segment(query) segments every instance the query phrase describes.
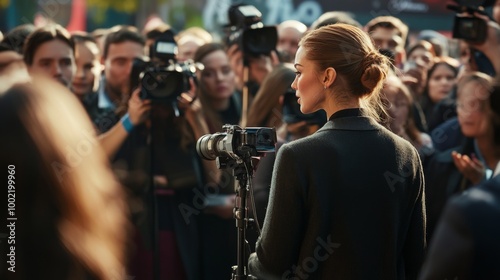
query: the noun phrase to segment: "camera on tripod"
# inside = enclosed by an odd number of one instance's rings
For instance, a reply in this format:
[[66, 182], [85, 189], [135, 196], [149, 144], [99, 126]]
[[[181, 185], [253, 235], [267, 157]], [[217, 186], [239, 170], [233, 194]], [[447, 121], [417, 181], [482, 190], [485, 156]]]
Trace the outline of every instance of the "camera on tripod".
[[140, 87], [140, 98], [174, 103], [181, 94], [190, 90], [189, 78], [196, 79], [196, 71], [204, 66], [189, 61], [182, 63], [176, 62], [177, 49], [177, 45], [174, 38], [174, 34], [171, 30], [167, 30], [150, 46], [150, 57], [148, 61], [136, 57], [133, 62], [131, 74], [131, 90]]
[[[481, 43], [485, 41], [487, 37], [487, 23], [482, 19], [474, 16], [475, 12], [487, 15], [484, 10], [484, 8], [494, 5], [495, 0], [484, 0], [480, 1], [476, 0], [455, 0], [455, 4], [450, 4], [446, 7], [458, 13], [455, 16], [453, 28], [453, 38], [462, 39], [474, 43]], [[461, 15], [466, 12], [469, 16]]]
[[229, 22], [228, 29], [227, 45], [237, 44], [244, 54], [254, 55], [255, 56], [263, 54], [264, 55], [269, 55], [271, 51], [275, 50], [278, 38], [276, 27], [272, 26], [265, 26], [262, 22], [262, 14], [258, 9], [251, 5], [240, 5], [232, 5], [228, 11]]
[[253, 156], [257, 156], [261, 153], [274, 152], [277, 140], [275, 128], [257, 127], [248, 127], [244, 129], [236, 125], [224, 125], [223, 128], [226, 132], [203, 135], [197, 142], [196, 149], [198, 154], [203, 158], [207, 160], [213, 160], [218, 159], [221, 164], [220, 169], [225, 168], [224, 164], [231, 160], [235, 160], [248, 159]]

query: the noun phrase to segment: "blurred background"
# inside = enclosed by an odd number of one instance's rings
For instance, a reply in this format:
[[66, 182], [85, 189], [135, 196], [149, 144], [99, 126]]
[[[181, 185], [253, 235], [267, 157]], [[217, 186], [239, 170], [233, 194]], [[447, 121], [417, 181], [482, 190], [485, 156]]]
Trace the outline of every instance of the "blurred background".
[[[100, 28], [108, 28], [118, 24], [127, 24], [142, 27], [152, 18], [159, 17], [177, 30], [181, 30], [193, 26], [200, 26], [212, 33], [220, 33], [222, 25], [227, 23], [227, 9], [232, 3], [243, 1], [219, 0], [0, 0], [0, 31], [5, 32], [21, 24], [28, 23], [35, 23], [35, 25], [49, 21], [57, 22], [71, 31], [77, 30], [90, 31]], [[452, 26], [454, 13], [445, 9], [446, 1], [436, 0], [321, 0], [314, 1], [307, 0], [247, 0], [243, 3], [254, 5], [262, 12], [264, 24], [273, 25], [289, 19], [294, 19], [309, 25], [323, 13], [327, 11], [348, 11], [353, 13], [356, 19], [362, 24], [377, 16], [386, 15], [391, 15], [399, 18], [409, 25], [411, 31], [430, 29], [436, 30], [447, 35]]]

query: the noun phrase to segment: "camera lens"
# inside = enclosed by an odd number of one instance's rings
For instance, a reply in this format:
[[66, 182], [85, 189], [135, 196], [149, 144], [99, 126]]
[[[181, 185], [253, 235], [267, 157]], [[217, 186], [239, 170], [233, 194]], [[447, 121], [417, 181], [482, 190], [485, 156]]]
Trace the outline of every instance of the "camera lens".
[[218, 144], [226, 135], [226, 133], [216, 133], [214, 134], [208, 134], [203, 136], [198, 139], [196, 146], [197, 153], [204, 159], [209, 160], [215, 160], [221, 153], [221, 151], [219, 151]]

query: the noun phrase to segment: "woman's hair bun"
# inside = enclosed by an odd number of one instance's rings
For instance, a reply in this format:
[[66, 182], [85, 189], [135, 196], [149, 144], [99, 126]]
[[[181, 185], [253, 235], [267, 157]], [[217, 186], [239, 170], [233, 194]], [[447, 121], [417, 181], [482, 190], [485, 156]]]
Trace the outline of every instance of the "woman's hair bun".
[[365, 57], [362, 64], [364, 69], [365, 69], [361, 77], [361, 83], [366, 89], [365, 95], [373, 92], [382, 86], [383, 82], [386, 77], [388, 66], [388, 59], [380, 53], [372, 51]]

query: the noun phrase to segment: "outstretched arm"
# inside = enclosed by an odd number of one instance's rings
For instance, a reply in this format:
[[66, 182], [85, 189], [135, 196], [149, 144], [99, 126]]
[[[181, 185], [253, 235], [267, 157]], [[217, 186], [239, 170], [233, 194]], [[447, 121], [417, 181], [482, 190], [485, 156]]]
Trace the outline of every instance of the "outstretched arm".
[[[145, 121], [147, 113], [151, 108], [151, 100], [142, 100], [139, 96], [139, 88], [133, 92], [131, 97], [128, 102], [128, 109], [127, 114], [124, 118], [105, 133], [101, 134], [98, 138], [102, 146], [109, 158], [113, 157], [127, 137], [130, 131], [129, 130], [141, 123]], [[128, 120], [123, 119], [128, 117]]]

